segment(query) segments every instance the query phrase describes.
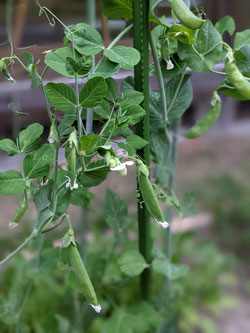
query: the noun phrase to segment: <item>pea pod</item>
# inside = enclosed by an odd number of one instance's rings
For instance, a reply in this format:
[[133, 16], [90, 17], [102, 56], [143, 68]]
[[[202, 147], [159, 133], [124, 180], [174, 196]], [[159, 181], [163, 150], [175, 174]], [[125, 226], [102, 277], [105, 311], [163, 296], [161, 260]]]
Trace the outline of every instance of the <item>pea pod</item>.
[[200, 121], [182, 135], [187, 138], [190, 139], [194, 139], [199, 137], [206, 133], [214, 124], [218, 118], [220, 114], [221, 110], [221, 100], [219, 96], [215, 91], [213, 94], [211, 102], [211, 106], [209, 110], [203, 117]]
[[235, 63], [232, 51], [229, 51], [225, 63], [225, 68], [228, 78], [239, 93], [243, 96], [248, 99], [250, 99], [250, 84], [240, 71]]
[[[12, 219], [12, 223], [19, 223], [21, 219], [24, 215], [27, 209], [27, 204], [25, 194], [23, 194], [22, 198], [21, 198], [14, 214]], [[27, 192], [27, 202], [30, 199], [31, 195], [31, 191], [28, 187]]]
[[178, 18], [181, 22], [182, 24], [189, 28], [193, 30], [199, 29], [205, 21], [205, 20], [202, 19], [193, 14], [190, 10], [186, 5], [183, 0], [168, 0], [169, 3], [174, 13]]
[[71, 266], [74, 273], [77, 281], [79, 285], [81, 291], [89, 303], [94, 309], [97, 313], [101, 311], [101, 307], [97, 300], [97, 297], [94, 289], [88, 274], [82, 260], [75, 243], [74, 236], [74, 231], [70, 228], [68, 232], [65, 236], [64, 239], [64, 243], [63, 247], [66, 247], [67, 249], [68, 254]]
[[160, 206], [157, 198], [151, 183], [149, 179], [149, 172], [146, 166], [141, 162], [139, 162], [138, 164], [137, 162], [138, 168], [138, 181], [140, 189], [141, 194], [146, 207], [152, 218], [164, 228], [167, 228], [169, 224], [164, 219], [163, 213]]

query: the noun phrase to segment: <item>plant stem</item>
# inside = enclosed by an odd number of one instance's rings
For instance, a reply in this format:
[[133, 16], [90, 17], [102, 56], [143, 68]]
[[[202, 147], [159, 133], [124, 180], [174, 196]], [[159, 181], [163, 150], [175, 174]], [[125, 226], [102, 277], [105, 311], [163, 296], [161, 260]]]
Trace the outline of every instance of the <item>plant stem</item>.
[[[169, 176], [168, 190], [169, 194], [170, 195], [171, 195], [173, 190], [174, 190], [175, 178], [176, 167], [178, 148], [178, 133], [181, 123], [181, 119], [180, 119], [173, 121], [173, 139], [171, 149], [172, 170], [172, 171]], [[170, 259], [171, 253], [171, 230], [172, 214], [172, 210], [170, 206], [168, 209], [168, 217], [169, 227], [167, 228], [166, 237], [166, 255], [167, 259]]]
[[151, 32], [149, 30], [149, 39], [153, 57], [158, 81], [160, 94], [162, 104], [163, 114], [163, 118], [165, 124], [167, 121], [167, 104], [163, 78], [159, 60], [157, 52], [152, 36]]
[[226, 76], [228, 75], [224, 72], [220, 72], [212, 69], [208, 70], [213, 73], [219, 75]]
[[130, 25], [127, 27], [119, 34], [117, 36], [109, 45], [106, 49], [107, 50], [111, 49], [120, 39], [132, 29], [133, 25], [132, 23], [131, 25]]
[[[146, 112], [144, 119], [136, 126], [136, 134], [150, 142], [149, 116], [149, 54], [148, 45], [149, 41], [148, 34], [149, 30], [148, 23], [149, 0], [133, 0], [133, 13], [134, 35], [134, 47], [141, 53], [141, 60], [135, 67], [135, 89], [144, 93], [144, 99], [142, 106]], [[144, 204], [140, 205], [138, 200], [138, 218], [139, 240], [139, 248], [140, 252], [144, 257], [147, 263], [150, 263], [151, 259], [151, 242], [150, 219], [149, 214]], [[141, 294], [144, 299], [149, 300], [150, 298], [151, 272], [149, 268], [146, 268], [141, 275]], [[150, 148], [148, 144], [147, 146], [137, 152], [143, 161], [144, 160], [146, 165], [150, 165]], [[139, 185], [137, 185], [138, 191], [139, 189]]]
[[48, 98], [44, 87], [43, 82], [41, 82], [41, 86], [43, 94], [45, 101], [47, 111], [51, 124], [53, 120], [53, 118], [50, 108]]
[[22, 244], [11, 253], [4, 259], [1, 261], [0, 262], [0, 266], [6, 263], [10, 260], [26, 246], [30, 240], [32, 240], [35, 236], [34, 230], [25, 240]]

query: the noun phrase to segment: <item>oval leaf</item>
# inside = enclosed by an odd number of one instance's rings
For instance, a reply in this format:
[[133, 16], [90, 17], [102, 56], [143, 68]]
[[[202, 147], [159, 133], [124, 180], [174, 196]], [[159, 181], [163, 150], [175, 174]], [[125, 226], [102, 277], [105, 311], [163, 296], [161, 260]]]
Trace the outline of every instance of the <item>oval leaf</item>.
[[69, 112], [69, 111], [73, 111], [76, 107], [76, 97], [75, 93], [73, 89], [67, 85], [63, 83], [55, 83], [49, 82], [45, 87], [48, 98], [50, 103], [58, 110]]
[[148, 267], [148, 265], [144, 258], [138, 251], [134, 250], [130, 250], [128, 251], [122, 255], [118, 261], [118, 265], [120, 266], [121, 271], [130, 276], [135, 276], [141, 274], [144, 269]]
[[0, 173], [0, 193], [4, 194], [5, 195], [17, 195], [24, 191], [26, 185], [22, 175], [19, 172], [12, 170], [9, 171]]

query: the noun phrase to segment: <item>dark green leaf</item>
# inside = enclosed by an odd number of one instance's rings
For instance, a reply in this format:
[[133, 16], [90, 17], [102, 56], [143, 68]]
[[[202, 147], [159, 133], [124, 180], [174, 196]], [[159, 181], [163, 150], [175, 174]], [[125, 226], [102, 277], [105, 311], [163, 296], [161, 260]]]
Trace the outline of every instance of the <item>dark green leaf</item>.
[[127, 77], [122, 81], [121, 88], [121, 93], [123, 93], [127, 90], [129, 89], [133, 89], [134, 91], [134, 78], [133, 76], [129, 76]]
[[105, 97], [109, 100], [113, 102], [115, 102], [117, 97], [117, 85], [116, 81], [112, 78], [111, 77], [107, 79], [106, 82], [108, 86], [108, 89]]
[[91, 70], [92, 66], [92, 56], [84, 56], [77, 60], [78, 61], [75, 60], [71, 57], [66, 57], [65, 67], [68, 74], [73, 76], [75, 75], [79, 75], [77, 76], [81, 77], [85, 75]]
[[63, 117], [58, 127], [58, 131], [60, 136], [62, 136], [66, 135], [65, 133], [74, 122], [75, 120], [75, 114], [70, 113], [66, 113]]
[[49, 144], [44, 144], [43, 146], [34, 152], [27, 155], [24, 160], [23, 163], [23, 168], [25, 176], [29, 179], [40, 178], [47, 176], [48, 173], [53, 162], [55, 151], [53, 146]]
[[55, 83], [49, 82], [45, 87], [48, 98], [51, 104], [58, 110], [65, 111], [67, 112], [74, 111], [76, 107], [76, 96], [74, 90], [69, 86], [63, 83]]
[[140, 60], [140, 52], [135, 49], [131, 47], [121, 46], [115, 46], [110, 49], [105, 49], [104, 54], [109, 60], [119, 64], [123, 67], [125, 65], [135, 66]]
[[139, 105], [135, 105], [131, 104], [124, 108], [124, 111], [122, 108], [122, 112], [125, 113], [122, 118], [121, 116], [119, 119], [120, 123], [121, 122], [125, 121], [127, 119], [129, 125], [133, 126], [134, 125], [140, 121], [144, 116], [145, 114], [145, 110], [141, 107]]
[[181, 77], [181, 76], [182, 75], [173, 77], [166, 85], [165, 88], [167, 103], [168, 117], [168, 121], [170, 124], [175, 120], [181, 118], [184, 113], [188, 108], [191, 104], [193, 97], [193, 92], [192, 85], [189, 79], [190, 75], [186, 74], [181, 84], [181, 87], [176, 96], [176, 92], [180, 83]]
[[121, 93], [121, 95], [117, 103], [122, 107], [124, 107], [128, 105], [139, 105], [144, 100], [144, 96], [143, 93], [140, 92], [133, 89], [128, 89]]
[[36, 208], [38, 214], [42, 211], [46, 209], [50, 206], [50, 202], [48, 199], [48, 186], [43, 186], [45, 187], [41, 187], [34, 195], [33, 200], [35, 204]]
[[101, 103], [106, 94], [107, 90], [107, 85], [105, 81], [102, 77], [95, 77], [97, 78], [90, 79], [84, 86], [81, 90], [79, 94], [79, 100], [82, 107], [94, 107]]
[[[67, 71], [65, 67], [66, 59], [67, 57], [71, 57], [74, 58], [73, 54], [73, 50], [72, 47], [64, 47], [52, 51], [46, 54], [44, 61], [47, 66], [48, 66], [58, 73], [62, 75], [70, 78], [74, 78], [74, 74], [70, 75]], [[80, 59], [81, 55], [76, 51], [75, 52], [76, 61]]]
[[25, 181], [23, 177], [19, 172], [12, 170], [4, 172], [0, 172], [0, 193], [4, 194], [5, 195], [17, 195], [24, 191], [25, 187]]
[[94, 151], [93, 150], [99, 141], [100, 141], [101, 137], [101, 136], [94, 134], [91, 134], [83, 136], [80, 139], [81, 151], [86, 155], [87, 155]]
[[16, 145], [13, 140], [7, 139], [2, 139], [4, 140], [0, 140], [0, 149], [1, 149], [6, 152], [7, 152], [9, 156], [14, 156], [20, 153], [19, 152], [19, 151]]
[[181, 60], [185, 61], [190, 68], [197, 72], [207, 71], [210, 69], [221, 60], [225, 58], [227, 52], [223, 49], [222, 42], [222, 38], [221, 36], [214, 27], [211, 21], [207, 20], [198, 31], [195, 44], [191, 45], [187, 45], [180, 42], [179, 41], [178, 54]]
[[133, 18], [132, 1], [133, 0], [100, 0], [102, 8], [102, 13], [107, 17], [113, 19], [131, 19]]
[[106, 60], [102, 62], [100, 66], [99, 66], [91, 73], [88, 76], [89, 79], [96, 77], [102, 77], [105, 79], [109, 78], [114, 75], [120, 70], [121, 66], [118, 64], [109, 60], [110, 59], [106, 59]]
[[167, 165], [169, 153], [170, 145], [170, 143], [165, 129], [160, 129], [156, 132], [153, 132], [151, 135], [151, 149], [154, 154], [161, 165]]
[[96, 186], [100, 184], [105, 180], [107, 175], [110, 170], [107, 166], [106, 168], [105, 162], [103, 160], [99, 160], [99, 161], [89, 164], [87, 168], [89, 170], [93, 168], [100, 167], [102, 168], [92, 171], [84, 172], [80, 174], [79, 178], [79, 182], [85, 187], [89, 187]]
[[36, 148], [41, 142], [41, 141], [40, 137], [43, 132], [43, 126], [38, 123], [36, 123], [29, 125], [27, 128], [19, 133], [19, 143], [20, 151], [23, 152], [30, 152]]
[[106, 100], [103, 100], [100, 105], [97, 106], [93, 109], [95, 113], [103, 119], [108, 119], [110, 115], [110, 111], [111, 112], [109, 101], [108, 103]]
[[[80, 24], [72, 25], [68, 27], [73, 35], [74, 42], [74, 46], [79, 53], [87, 55], [95, 55], [103, 51], [105, 47], [104, 47], [103, 43], [102, 38], [99, 32], [91, 26], [85, 23], [78, 23]], [[72, 35], [67, 31], [65, 31], [66, 36], [72, 43]]]
[[232, 36], [235, 30], [235, 24], [234, 19], [230, 16], [225, 16], [215, 24], [215, 28], [222, 36], [226, 30], [228, 32], [230, 36]]
[[137, 150], [140, 149], [141, 149], [147, 145], [148, 143], [147, 141], [136, 135], [129, 135], [126, 140], [126, 143], [130, 145]]
[[130, 276], [134, 276], [139, 275], [143, 272], [144, 269], [148, 267], [148, 265], [144, 258], [138, 251], [134, 250], [128, 250], [122, 255], [121, 256], [118, 261], [118, 265], [120, 266], [121, 271]]
[[128, 215], [128, 210], [127, 205], [124, 201], [120, 199], [118, 195], [110, 190], [107, 190], [104, 205], [104, 217], [107, 224], [114, 230], [116, 234], [118, 234], [122, 232], [126, 226], [127, 219]]
[[83, 188], [79, 188], [81, 189], [76, 189], [71, 192], [71, 199], [70, 199], [71, 204], [78, 206], [83, 206], [85, 207], [89, 205], [91, 199], [93, 199], [94, 195], [90, 192]]
[[234, 56], [236, 61], [236, 64], [239, 69], [244, 76], [250, 77], [250, 45], [246, 45], [241, 48], [241, 49], [234, 52]]

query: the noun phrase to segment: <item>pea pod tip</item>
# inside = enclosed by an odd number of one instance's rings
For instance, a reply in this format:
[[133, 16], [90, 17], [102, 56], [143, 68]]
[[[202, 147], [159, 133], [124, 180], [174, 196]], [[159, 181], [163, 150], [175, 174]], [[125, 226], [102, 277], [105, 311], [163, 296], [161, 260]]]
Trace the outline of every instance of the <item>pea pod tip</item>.
[[96, 305], [90, 304], [93, 309], [98, 313], [100, 313], [102, 308], [101, 307], [100, 303], [99, 305]]

